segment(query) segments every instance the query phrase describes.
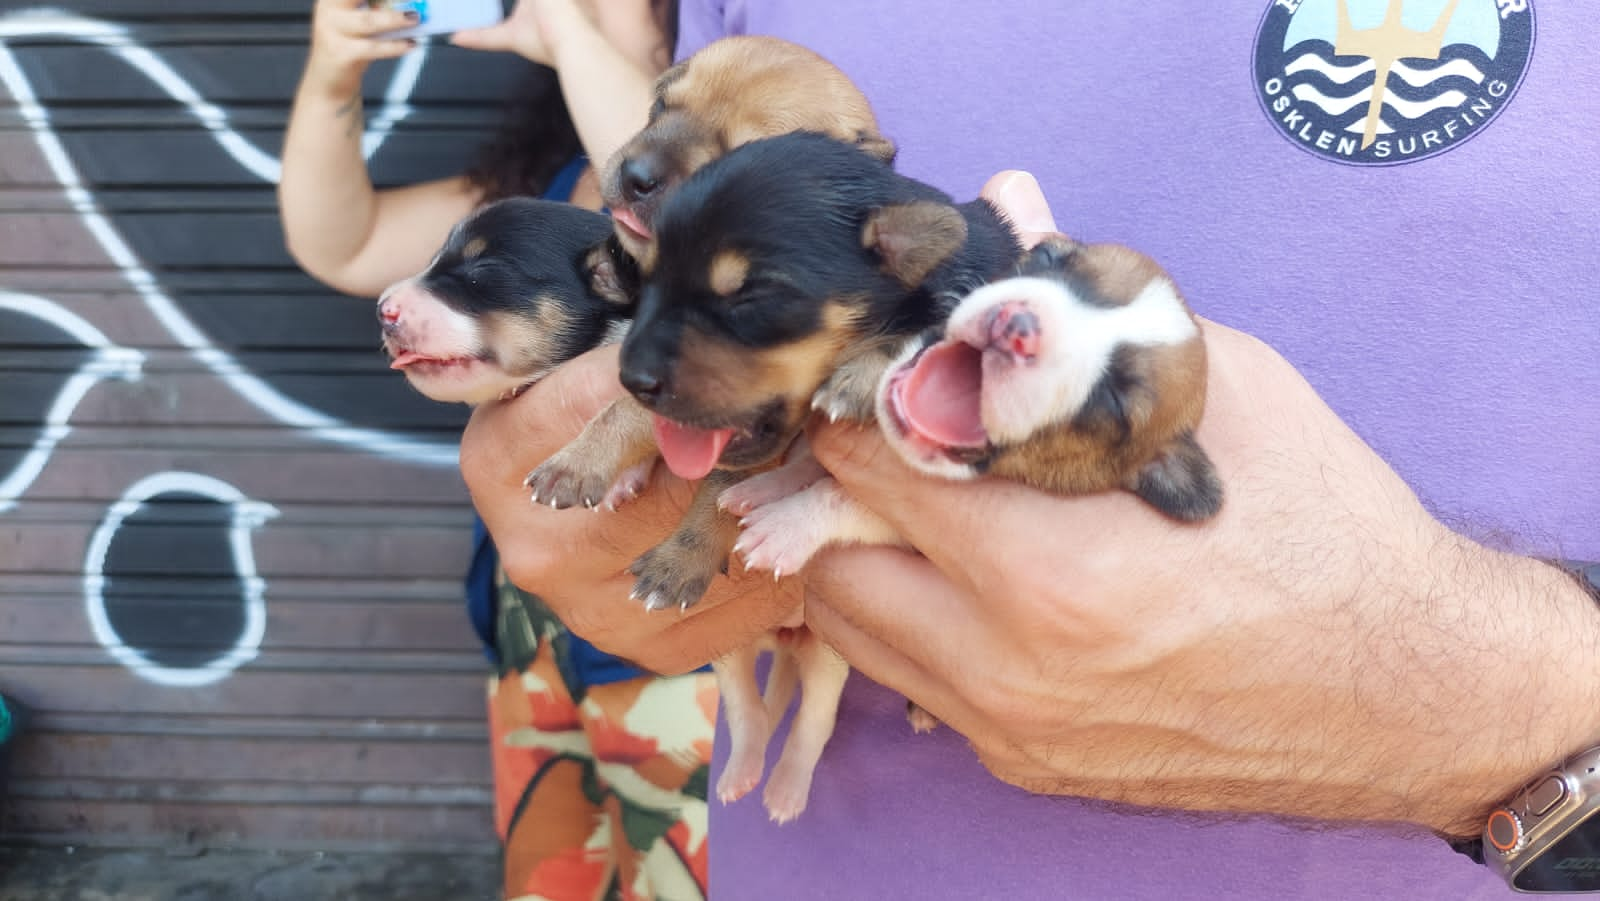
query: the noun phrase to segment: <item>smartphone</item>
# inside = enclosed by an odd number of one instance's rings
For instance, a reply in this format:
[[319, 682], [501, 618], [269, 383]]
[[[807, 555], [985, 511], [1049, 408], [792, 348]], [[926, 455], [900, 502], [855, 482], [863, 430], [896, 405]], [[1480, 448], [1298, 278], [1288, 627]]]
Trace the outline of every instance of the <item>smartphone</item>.
[[380, 34], [381, 38], [410, 38], [446, 34], [461, 30], [490, 26], [501, 22], [505, 15], [502, 0], [368, 0], [369, 6], [404, 11], [415, 11], [419, 17], [418, 25]]

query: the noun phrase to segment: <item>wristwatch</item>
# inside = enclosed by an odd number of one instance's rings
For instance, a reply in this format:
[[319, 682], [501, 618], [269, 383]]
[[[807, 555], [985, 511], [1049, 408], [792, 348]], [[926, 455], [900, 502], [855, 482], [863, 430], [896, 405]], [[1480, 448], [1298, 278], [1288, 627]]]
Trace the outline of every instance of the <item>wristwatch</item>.
[[[1476, 857], [1479, 851], [1483, 863], [1500, 873], [1514, 890], [1531, 893], [1600, 893], [1600, 746], [1583, 751], [1533, 780], [1506, 803], [1490, 812], [1479, 841], [1457, 849]], [[1600, 565], [1566, 565], [1595, 596], [1600, 599]]]
[[1483, 862], [1500, 873], [1514, 890], [1533, 893], [1600, 892], [1600, 746], [1580, 753], [1522, 788], [1510, 801], [1490, 812], [1481, 836]]

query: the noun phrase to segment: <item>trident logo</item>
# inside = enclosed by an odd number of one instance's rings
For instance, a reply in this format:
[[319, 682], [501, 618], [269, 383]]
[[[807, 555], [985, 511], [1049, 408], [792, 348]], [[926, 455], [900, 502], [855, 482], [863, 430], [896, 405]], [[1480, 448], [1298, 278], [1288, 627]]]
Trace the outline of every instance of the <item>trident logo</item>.
[[1372, 95], [1364, 125], [1361, 149], [1367, 149], [1375, 140], [1390, 71], [1395, 61], [1408, 58], [1435, 60], [1439, 58], [1444, 34], [1460, 0], [1450, 0], [1431, 28], [1423, 32], [1406, 28], [1401, 21], [1404, 0], [1390, 0], [1382, 23], [1376, 28], [1357, 30], [1351, 24], [1346, 0], [1339, 0], [1335, 54], [1340, 55], [1366, 56], [1372, 60], [1376, 69]]

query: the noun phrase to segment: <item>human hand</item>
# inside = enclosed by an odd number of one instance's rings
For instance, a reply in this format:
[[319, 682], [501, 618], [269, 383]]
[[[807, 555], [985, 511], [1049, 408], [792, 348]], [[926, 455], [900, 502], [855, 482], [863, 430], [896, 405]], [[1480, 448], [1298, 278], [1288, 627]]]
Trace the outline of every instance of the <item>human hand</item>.
[[590, 4], [576, 0], [518, 0], [511, 12], [502, 22], [483, 28], [462, 30], [453, 34], [450, 39], [453, 44], [468, 49], [517, 53], [533, 62], [560, 69], [559, 49], [580, 31], [586, 36], [596, 32], [596, 22]]
[[702, 601], [687, 611], [646, 611], [640, 602], [629, 598], [635, 578], [625, 570], [637, 557], [672, 533], [692, 497], [692, 486], [659, 466], [647, 492], [618, 511], [556, 510], [533, 504], [522, 482], [527, 473], [574, 438], [606, 404], [624, 395], [618, 378], [617, 347], [594, 350], [565, 365], [511, 401], [483, 404], [475, 409], [461, 442], [461, 468], [476, 507], [494, 539], [507, 575], [517, 585], [541, 597], [572, 631], [608, 652], [662, 673], [686, 672], [747, 643], [796, 612], [801, 594], [797, 579], [775, 583], [767, 574], [746, 574], [735, 567], [731, 576], [717, 578]]
[[[822, 553], [807, 569], [806, 622], [858, 670], [908, 697], [967, 737], [985, 765], [1001, 779], [1030, 790], [1165, 807], [1265, 812], [1330, 819], [1405, 820], [1461, 836], [1477, 832], [1488, 809], [1537, 771], [1593, 741], [1600, 731], [1592, 708], [1600, 618], [1576, 583], [1543, 563], [1488, 551], [1455, 535], [1429, 516], [1403, 481], [1337, 417], [1286, 360], [1249, 335], [1205, 322], [1210, 365], [1206, 413], [1196, 437], [1219, 469], [1227, 497], [1220, 515], [1199, 527], [1169, 522], [1126, 492], [1063, 499], [999, 481], [945, 482], [906, 467], [875, 431], [824, 425], [813, 436], [815, 454], [851, 494], [891, 522], [925, 558], [893, 548], [842, 548]], [[1030, 231], [1053, 231], [1048, 209], [1030, 178], [998, 178], [985, 190]]]
[[491, 26], [454, 32], [449, 39], [452, 44], [468, 49], [501, 52], [514, 52], [536, 63], [551, 66], [556, 65], [550, 49], [559, 39], [558, 33], [563, 24], [570, 25], [585, 18], [576, 0], [519, 0], [503, 21]]
[[311, 46], [305, 76], [328, 93], [344, 97], [359, 89], [361, 76], [372, 61], [400, 56], [417, 45], [410, 39], [382, 39], [375, 35], [416, 25], [416, 13], [383, 8], [367, 8], [362, 0], [318, 0], [313, 9]]

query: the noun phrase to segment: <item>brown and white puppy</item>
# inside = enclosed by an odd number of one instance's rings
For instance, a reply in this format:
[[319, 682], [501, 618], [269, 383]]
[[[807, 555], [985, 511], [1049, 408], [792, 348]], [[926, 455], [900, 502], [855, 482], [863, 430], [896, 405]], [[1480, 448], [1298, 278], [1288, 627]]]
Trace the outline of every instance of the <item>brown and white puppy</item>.
[[[1066, 495], [1126, 488], [1174, 519], [1194, 523], [1219, 511], [1223, 492], [1211, 463], [1194, 439], [1205, 395], [1206, 357], [1198, 326], [1175, 285], [1153, 260], [1126, 247], [1051, 239], [1035, 247], [1018, 267], [1018, 276], [980, 287], [960, 303], [945, 326], [910, 342], [882, 378], [877, 395], [877, 420], [890, 445], [913, 467], [939, 477], [962, 480], [989, 475]], [[718, 503], [741, 517], [742, 534], [735, 548], [747, 567], [782, 573], [799, 571], [817, 550], [834, 543], [905, 544], [891, 525], [844, 493], [815, 461], [805, 456], [727, 489]], [[736, 745], [725, 775], [759, 771], [759, 759]], [[918, 733], [935, 728], [937, 719], [908, 702], [908, 720]]]
[[[1206, 354], [1198, 323], [1170, 277], [1152, 259], [1126, 247], [1051, 238], [1025, 256], [1016, 276], [980, 287], [962, 300], [943, 329], [910, 342], [885, 374], [877, 392], [878, 422], [889, 444], [914, 468], [947, 479], [998, 477], [1064, 496], [1127, 489], [1178, 522], [1201, 522], [1221, 510], [1222, 488], [1213, 466], [1193, 437], [1205, 404]], [[737, 550], [748, 567], [793, 573], [825, 545], [844, 543], [904, 543], [891, 526], [844, 494], [814, 463], [753, 477], [723, 494], [723, 506], [744, 514]]]
[[614, 154], [601, 174], [602, 195], [616, 222], [618, 236], [629, 253], [641, 259], [649, 252], [654, 220], [662, 202], [672, 189], [708, 162], [749, 141], [802, 130], [818, 132], [855, 145], [875, 157], [889, 163], [895, 155], [894, 145], [880, 134], [876, 118], [864, 95], [842, 71], [818, 54], [795, 43], [768, 36], [733, 36], [714, 41], [659, 76], [655, 84], [655, 99], [647, 126]]

